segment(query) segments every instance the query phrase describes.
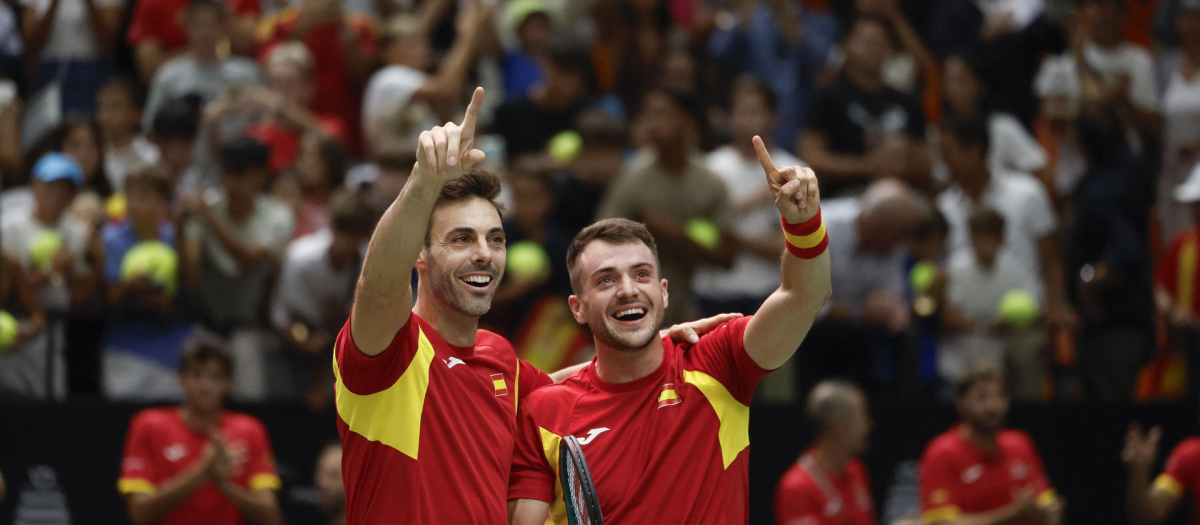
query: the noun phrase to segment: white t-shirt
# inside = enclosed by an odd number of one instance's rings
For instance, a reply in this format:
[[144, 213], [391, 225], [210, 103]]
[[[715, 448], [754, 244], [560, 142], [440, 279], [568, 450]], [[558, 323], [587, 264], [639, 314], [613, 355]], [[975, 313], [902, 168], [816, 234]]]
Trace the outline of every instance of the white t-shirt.
[[1195, 154], [1188, 156], [1182, 155], [1180, 149], [1183, 145], [1200, 143], [1200, 73], [1188, 80], [1176, 69], [1170, 77], [1163, 97], [1162, 108], [1164, 141], [1162, 166], [1157, 195], [1157, 210], [1163, 229], [1163, 238], [1169, 240], [1177, 233], [1191, 225], [1193, 220], [1189, 205], [1177, 202], [1174, 198], [1174, 188], [1185, 181], [1199, 159]]
[[123, 194], [125, 180], [130, 170], [138, 165], [151, 165], [159, 161], [160, 155], [159, 148], [142, 137], [136, 137], [129, 146], [121, 150], [106, 148], [105, 153], [105, 171], [114, 192]]
[[188, 54], [184, 54], [168, 61], [155, 74], [143, 114], [142, 129], [147, 130], [152, 128], [153, 119], [164, 104], [173, 103], [181, 97], [194, 94], [199, 95], [205, 103], [211, 101], [222, 95], [228, 87], [235, 84], [262, 85], [262, 77], [256, 62], [242, 57], [231, 57], [212, 63], [201, 63]]
[[1057, 229], [1058, 221], [1048, 196], [1040, 181], [1025, 173], [994, 171], [979, 203], [972, 202], [958, 185], [952, 186], [938, 197], [937, 205], [950, 226], [946, 249], [952, 258], [971, 251], [969, 227], [968, 220], [972, 212], [980, 205], [996, 210], [1005, 220], [1005, 237], [1001, 255], [1011, 260], [1020, 267], [1022, 272], [1034, 278], [1031, 291], [1044, 303], [1044, 288], [1042, 268], [1037, 244], [1039, 240]]
[[1129, 97], [1133, 104], [1146, 111], [1157, 111], [1159, 106], [1156, 73], [1153, 60], [1149, 52], [1143, 48], [1133, 44], [1123, 43], [1112, 50], [1103, 50], [1091, 42], [1085, 42], [1083, 49], [1084, 58], [1090, 67], [1097, 72], [1104, 87], [1110, 88], [1116, 85], [1124, 75], [1130, 78]]
[[[42, 224], [33, 218], [31, 213], [5, 213], [0, 225], [0, 233], [3, 250], [18, 261], [27, 273], [34, 268], [30, 253], [35, 239], [44, 231], [57, 231], [62, 238], [63, 248], [71, 250], [75, 255], [75, 271], [85, 273], [90, 270], [84, 258], [87, 247], [88, 235], [86, 226], [67, 217], [54, 226]], [[43, 308], [52, 313], [64, 313], [70, 308], [70, 293], [68, 285], [63, 279], [56, 284], [49, 279], [43, 287], [35, 291], [35, 298]]]
[[[1015, 260], [1007, 253], [1000, 254], [991, 269], [986, 269], [979, 264], [971, 250], [954, 254], [947, 267], [946, 302], [966, 318], [979, 323], [988, 323], [998, 320], [998, 304], [1005, 293], [1014, 289], [1030, 289], [1036, 285], [1032, 275], [1024, 272], [1021, 263]], [[971, 332], [952, 333], [943, 338], [939, 346], [937, 364], [939, 376], [953, 384], [969, 364], [980, 359], [1002, 362], [1005, 344], [1004, 338], [988, 336]]]
[[352, 297], [352, 290], [356, 269], [349, 266], [340, 270], [334, 270], [328, 253], [333, 241], [333, 234], [328, 228], [296, 239], [288, 246], [272, 301], [270, 312], [271, 323], [278, 330], [288, 330], [293, 323], [299, 322], [318, 327], [329, 324], [332, 318], [343, 318], [348, 314], [346, 310]]
[[[740, 155], [733, 146], [726, 145], [708, 154], [705, 160], [705, 167], [720, 178], [726, 187], [729, 201], [735, 209], [735, 218], [731, 232], [742, 238], [758, 238], [773, 234], [781, 238], [780, 216], [776, 207], [768, 200], [748, 210], [738, 212], [737, 203], [750, 199], [760, 192], [769, 192], [761, 165], [755, 156], [748, 159]], [[753, 297], [767, 297], [780, 285], [779, 257], [769, 259], [744, 251], [737, 256], [731, 269], [725, 270], [709, 265], [700, 265], [692, 281], [697, 294], [707, 298], [726, 299]], [[804, 165], [799, 159], [782, 149], [775, 148], [770, 153], [777, 166]], [[783, 245], [781, 239], [780, 248], [782, 254]]]
[[[60, 0], [59, 6], [45, 46], [40, 56], [41, 61], [54, 60], [90, 60], [97, 57], [98, 44], [95, 39], [89, 19], [85, 0]], [[54, 0], [21, 0], [22, 6], [34, 8], [39, 16], [44, 16]], [[124, 0], [93, 0], [97, 8], [101, 9], [121, 6]]]

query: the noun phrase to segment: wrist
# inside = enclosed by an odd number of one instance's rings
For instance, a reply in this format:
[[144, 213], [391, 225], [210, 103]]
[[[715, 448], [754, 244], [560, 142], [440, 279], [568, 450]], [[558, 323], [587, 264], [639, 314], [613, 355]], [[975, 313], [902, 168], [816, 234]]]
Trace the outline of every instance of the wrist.
[[786, 218], [781, 218], [781, 223], [784, 230], [786, 248], [792, 255], [802, 259], [813, 259], [825, 252], [828, 246], [828, 236], [823, 221], [819, 206], [816, 213], [810, 220], [797, 224], [790, 224]]

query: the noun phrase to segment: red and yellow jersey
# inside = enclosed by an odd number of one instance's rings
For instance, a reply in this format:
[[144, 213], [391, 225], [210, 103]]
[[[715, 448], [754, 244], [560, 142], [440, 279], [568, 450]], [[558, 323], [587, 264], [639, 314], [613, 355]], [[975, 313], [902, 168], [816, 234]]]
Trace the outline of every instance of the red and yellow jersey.
[[1040, 457], [1028, 435], [1016, 430], [1001, 430], [996, 437], [997, 451], [993, 454], [987, 454], [962, 436], [961, 427], [956, 425], [936, 438], [927, 447], [920, 461], [919, 480], [922, 512], [925, 523], [934, 523], [953, 519], [962, 514], [968, 515], [989, 512], [1010, 504], [1021, 489], [1030, 488], [1041, 503], [1051, 502], [1057, 497], [1045, 473]]
[[1192, 227], [1177, 234], [1161, 260], [1154, 276], [1155, 285], [1168, 292], [1176, 309], [1196, 315], [1200, 315], [1200, 289], [1197, 285], [1197, 278], [1200, 268], [1200, 229]]
[[806, 453], [788, 469], [777, 484], [775, 496], [776, 524], [781, 525], [874, 525], [876, 521], [873, 501], [865, 465], [859, 459], [851, 459], [840, 476], [830, 472], [820, 465], [810, 453]]
[[1186, 494], [1191, 496], [1192, 500], [1193, 512], [1189, 523], [1200, 524], [1200, 438], [1194, 437], [1185, 440], [1176, 446], [1169, 457], [1163, 472], [1154, 482], [1154, 487], [1168, 492], [1177, 498], [1182, 498]]
[[605, 522], [613, 525], [646, 523], [667, 524], [747, 524], [748, 518], [749, 403], [759, 380], [769, 372], [759, 367], [744, 350], [743, 335], [750, 317], [733, 320], [701, 338], [698, 343], [678, 345], [665, 338], [662, 365], [643, 379], [621, 384], [606, 383], [596, 375], [595, 362], [561, 383], [535, 391], [523, 405], [508, 498], [551, 502], [551, 518], [557, 524], [567, 524], [558, 473], [561, 436], [574, 435], [579, 439], [594, 480]]
[[348, 320], [337, 339], [334, 363], [337, 423], [343, 444], [342, 472], [347, 498], [347, 524], [352, 525], [386, 523], [505, 523], [507, 519], [506, 490], [511, 465], [518, 400], [535, 388], [551, 382], [547, 375], [518, 359], [510, 344], [498, 335], [480, 330], [474, 347], [457, 347], [447, 344], [430, 325], [413, 313], [386, 350], [373, 358], [359, 351], [352, 340]]
[[[123, 495], [134, 493], [153, 494], [159, 486], [184, 472], [201, 458], [209, 437], [207, 433], [193, 429], [184, 422], [178, 407], [145, 409], [132, 418], [127, 435], [118, 490]], [[233, 465], [232, 480], [235, 485], [255, 490], [277, 490], [282, 486], [276, 472], [272, 450], [265, 428], [256, 418], [242, 413], [224, 412], [219, 417], [219, 427], [225, 438], [232, 457], [242, 461]], [[245, 522], [234, 505], [212, 483], [206, 482], [162, 520], [161, 525], [237, 525]]]

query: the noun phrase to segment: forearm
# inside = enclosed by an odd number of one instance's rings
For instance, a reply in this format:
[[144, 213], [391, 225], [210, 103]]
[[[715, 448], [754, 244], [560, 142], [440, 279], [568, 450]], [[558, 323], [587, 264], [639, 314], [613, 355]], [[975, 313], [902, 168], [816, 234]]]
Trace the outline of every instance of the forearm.
[[204, 209], [199, 214], [206, 226], [216, 237], [219, 243], [238, 263], [242, 270], [252, 269], [263, 261], [269, 258], [269, 254], [265, 249], [255, 246], [249, 246], [234, 237], [219, 224], [215, 220], [208, 209]]
[[283, 520], [273, 491], [267, 489], [261, 490], [252, 490], [239, 487], [227, 483], [220, 487], [222, 492], [238, 509], [241, 514], [250, 522], [259, 525], [277, 525]]
[[[0, 173], [5, 173], [10, 175], [22, 173], [24, 162], [20, 139], [21, 120], [19, 106], [15, 104], [0, 111]], [[4, 187], [13, 186], [17, 181], [9, 179], [2, 181]]]
[[811, 259], [801, 259], [789, 253], [782, 255], [781, 287], [766, 299], [747, 328], [744, 338], [745, 347], [756, 363], [764, 369], [772, 370], [782, 365], [795, 353], [831, 294], [831, 269], [828, 250]]
[[1058, 247], [1056, 238], [1052, 234], [1039, 241], [1039, 256], [1041, 260], [1043, 279], [1045, 285], [1047, 304], [1055, 308], [1066, 306], [1066, 286], [1063, 266]]
[[158, 486], [155, 494], [137, 494], [132, 496], [128, 506], [131, 521], [138, 525], [145, 525], [158, 523], [195, 492], [207, 479], [204, 464], [197, 463], [177, 476], [170, 479]]
[[467, 74], [475, 56], [480, 38], [480, 29], [457, 38], [433, 78], [418, 91], [418, 96], [424, 100], [451, 98], [456, 98], [460, 97]]
[[432, 34], [436, 26], [446, 15], [452, 3], [448, 0], [425, 0], [421, 5], [417, 14], [418, 26], [423, 34]]
[[53, 2], [48, 11], [40, 16], [31, 8], [25, 9], [26, 20], [23, 26], [23, 32], [24, 49], [27, 57], [38, 57], [48, 41], [55, 17], [59, 6], [59, 2]]
[[1133, 525], [1150, 525], [1158, 522], [1151, 513], [1149, 493], [1150, 475], [1148, 469], [1135, 468], [1130, 470], [1126, 490], [1126, 494], [1128, 505], [1128, 518]]
[[412, 305], [411, 272], [423, 246], [428, 224], [443, 183], [433, 175], [422, 175], [415, 168], [399, 197], [389, 206], [371, 237], [356, 290], [355, 305], [351, 313], [353, 336], [360, 349], [369, 347], [377, 353], [382, 352], [390, 338], [407, 321]]
[[[175, 54], [166, 52], [157, 41], [151, 41], [138, 44], [135, 50], [135, 59], [139, 75], [142, 81], [148, 84], [152, 82], [157, 71], [163, 64], [172, 58]], [[146, 108], [148, 110], [157, 110], [157, 103], [153, 104], [148, 102]], [[152, 111], [149, 115], [153, 115]]]
[[95, 43], [102, 55], [112, 55], [116, 41], [116, 34], [120, 21], [120, 9], [106, 8], [100, 8], [95, 4], [95, 0], [84, 0], [88, 17], [89, 25], [93, 32]]

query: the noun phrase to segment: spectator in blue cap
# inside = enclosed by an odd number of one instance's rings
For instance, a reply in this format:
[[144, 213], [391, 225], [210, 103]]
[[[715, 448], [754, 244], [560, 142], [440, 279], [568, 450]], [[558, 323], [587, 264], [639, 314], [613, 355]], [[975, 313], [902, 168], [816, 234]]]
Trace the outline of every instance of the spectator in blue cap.
[[[103, 249], [87, 225], [67, 216], [67, 211], [84, 181], [83, 171], [73, 158], [63, 153], [51, 152], [41, 157], [33, 167], [31, 189], [34, 204], [31, 208], [7, 212], [0, 223], [0, 247], [16, 259], [28, 276], [37, 301], [50, 318], [65, 318], [78, 306], [87, 303], [96, 296], [103, 259]], [[62, 397], [66, 391], [66, 362], [63, 352], [65, 332], [63, 323], [50, 323], [47, 332], [53, 332], [53, 337], [40, 337], [30, 341], [22, 352], [28, 359], [21, 363], [13, 363], [0, 378], [0, 387], [39, 397]], [[52, 359], [57, 363], [51, 368], [57, 372], [47, 385], [45, 366]], [[90, 366], [80, 365], [94, 375], [97, 367], [94, 363]]]

